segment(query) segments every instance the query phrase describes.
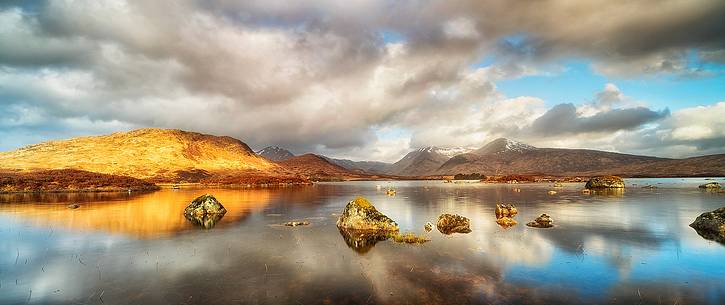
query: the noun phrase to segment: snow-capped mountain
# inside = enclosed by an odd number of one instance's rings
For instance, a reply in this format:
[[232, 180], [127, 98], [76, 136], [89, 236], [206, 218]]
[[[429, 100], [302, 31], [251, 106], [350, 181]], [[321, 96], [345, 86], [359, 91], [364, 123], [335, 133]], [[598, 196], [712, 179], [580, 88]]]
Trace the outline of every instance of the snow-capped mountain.
[[431, 146], [418, 149], [419, 150], [412, 151], [388, 168], [388, 172], [395, 175], [404, 175], [409, 176], [426, 175], [436, 170], [441, 165], [453, 156], [472, 151], [473, 149], [459, 147], [451, 148], [443, 148]]
[[418, 149], [419, 152], [437, 153], [445, 156], [449, 158], [460, 154], [467, 153], [471, 152], [475, 150], [475, 148], [460, 147], [454, 147], [446, 148], [440, 147], [431, 146], [427, 147]]
[[499, 138], [474, 151], [473, 152], [479, 155], [491, 154], [506, 153], [514, 152], [517, 153], [521, 153], [537, 149], [536, 147], [516, 141], [504, 138]]
[[276, 146], [270, 146], [256, 152], [259, 155], [269, 160], [276, 161], [282, 161], [294, 157], [294, 154], [287, 150]]

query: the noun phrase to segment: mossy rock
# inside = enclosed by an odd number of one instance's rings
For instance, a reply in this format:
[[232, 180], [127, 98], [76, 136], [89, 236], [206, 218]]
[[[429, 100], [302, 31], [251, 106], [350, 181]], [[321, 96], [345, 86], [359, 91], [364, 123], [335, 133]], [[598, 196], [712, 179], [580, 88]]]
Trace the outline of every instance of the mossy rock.
[[545, 214], [542, 214], [533, 221], [526, 224], [526, 225], [530, 227], [541, 228], [548, 228], [553, 227], [553, 221], [549, 215]]
[[588, 189], [596, 189], [617, 188], [624, 188], [625, 186], [624, 180], [620, 177], [616, 176], [596, 176], [598, 177], [593, 177], [586, 183], [585, 188]]
[[704, 189], [716, 190], [721, 188], [721, 185], [717, 182], [708, 182], [710, 183], [703, 184], [698, 186], [699, 188]]
[[714, 211], [703, 213], [699, 216], [696, 219], [690, 226], [696, 230], [698, 234], [707, 239], [716, 241], [725, 244], [725, 206]]
[[444, 234], [461, 233], [471, 233], [470, 224], [470, 220], [463, 216], [452, 214], [443, 214], [439, 216], [437, 224], [437, 228], [440, 232]]
[[227, 211], [217, 199], [213, 196], [209, 194], [205, 194], [195, 199], [186, 207], [184, 211], [184, 215], [197, 218], [202, 217], [208, 215], [224, 215]]
[[338, 228], [348, 230], [377, 231], [386, 231], [390, 232], [399, 230], [398, 224], [388, 217], [380, 212], [366, 199], [362, 197], [357, 197], [357, 198], [349, 202], [338, 219], [336, 224]]

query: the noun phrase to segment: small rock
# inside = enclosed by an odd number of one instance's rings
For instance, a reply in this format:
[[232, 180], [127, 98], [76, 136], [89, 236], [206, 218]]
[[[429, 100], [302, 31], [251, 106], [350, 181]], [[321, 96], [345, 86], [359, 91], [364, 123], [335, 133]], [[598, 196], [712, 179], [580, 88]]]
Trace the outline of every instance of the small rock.
[[704, 213], [697, 217], [695, 221], [689, 226], [696, 230], [698, 234], [707, 239], [716, 241], [725, 244], [725, 207], [723, 207], [713, 211]]
[[496, 206], [495, 213], [497, 220], [498, 218], [507, 217], [512, 217], [516, 215], [518, 213], [516, 207], [513, 206], [513, 204], [497, 204]]
[[656, 189], [657, 187], [658, 186], [650, 185], [646, 185], [641, 188], [646, 189]]
[[720, 189], [721, 187], [721, 185], [717, 182], [708, 182], [710, 183], [703, 184], [699, 186], [698, 187], [702, 189]]
[[624, 180], [620, 177], [616, 176], [596, 176], [598, 177], [593, 177], [586, 183], [585, 188], [588, 189], [613, 188], [625, 188]]
[[391, 196], [395, 196], [396, 194], [396, 190], [392, 189], [388, 189], [386, 192], [386, 195]]
[[437, 224], [437, 228], [440, 232], [444, 234], [461, 233], [471, 233], [470, 224], [470, 220], [467, 218], [459, 215], [449, 214], [443, 214], [439, 216]]
[[71, 204], [66, 207], [69, 209], [76, 209], [80, 208], [80, 204], [74, 203], [75, 204]]
[[533, 221], [526, 224], [526, 225], [530, 227], [543, 228], [548, 228], [553, 227], [553, 221], [549, 215], [545, 214], [542, 214]]
[[496, 223], [502, 227], [504, 228], [508, 228], [513, 226], [517, 224], [518, 222], [512, 218], [510, 217], [499, 217], [501, 218], [497, 218]]
[[584, 189], [580, 192], [582, 192], [582, 194], [591, 194], [591, 191], [588, 189]]
[[287, 222], [283, 225], [292, 227], [308, 225], [311, 224], [307, 221], [289, 221], [291, 222]]
[[557, 194], [557, 192], [553, 190], [550, 190], [546, 193], [549, 195], [553, 195]]
[[336, 224], [338, 228], [352, 230], [388, 231], [398, 231], [399, 229], [397, 223], [385, 215], [381, 213], [366, 199], [362, 197], [357, 197], [356, 199], [349, 202], [338, 219]]
[[432, 231], [433, 227], [433, 224], [431, 222], [427, 222], [424, 226], [425, 231], [428, 232]]
[[563, 184], [562, 183], [557, 181], [558, 182], [555, 182], [553, 186], [556, 187], [563, 187]]

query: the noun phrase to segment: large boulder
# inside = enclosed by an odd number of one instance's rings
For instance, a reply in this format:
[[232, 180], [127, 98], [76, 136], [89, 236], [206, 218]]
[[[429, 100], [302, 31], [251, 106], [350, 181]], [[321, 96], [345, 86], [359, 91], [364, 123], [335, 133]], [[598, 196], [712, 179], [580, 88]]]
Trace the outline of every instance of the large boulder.
[[596, 189], [617, 188], [625, 188], [624, 180], [620, 177], [616, 176], [596, 176], [598, 177], [593, 177], [586, 183], [585, 188], [588, 189]]
[[471, 233], [470, 224], [470, 220], [467, 218], [459, 215], [449, 214], [443, 214], [439, 216], [437, 224], [437, 228], [440, 232], [444, 234], [461, 233]]
[[530, 227], [543, 228], [548, 228], [553, 227], [553, 221], [549, 215], [545, 214], [542, 214], [533, 221], [526, 224], [526, 225]]
[[209, 194], [205, 194], [195, 199], [186, 207], [184, 211], [184, 215], [188, 217], [200, 218], [209, 215], [224, 215], [227, 211], [217, 199], [213, 196]]
[[704, 213], [697, 217], [695, 221], [690, 226], [696, 230], [698, 234], [707, 239], [714, 240], [725, 244], [725, 207], [723, 207], [713, 211]]
[[721, 185], [717, 182], [710, 182], [705, 184], [699, 185], [699, 188], [704, 189], [720, 189], [721, 187]]
[[399, 230], [398, 224], [387, 216], [381, 213], [366, 199], [362, 197], [358, 197], [348, 203], [336, 223], [338, 228], [346, 230], [357, 230], [390, 232]]

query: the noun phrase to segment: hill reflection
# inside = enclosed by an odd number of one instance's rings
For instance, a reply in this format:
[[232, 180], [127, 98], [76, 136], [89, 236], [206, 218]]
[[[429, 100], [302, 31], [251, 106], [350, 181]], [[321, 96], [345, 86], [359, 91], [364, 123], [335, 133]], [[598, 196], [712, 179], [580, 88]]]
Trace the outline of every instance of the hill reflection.
[[[214, 225], [218, 227], [244, 221], [252, 212], [263, 208], [269, 204], [271, 191], [267, 189], [235, 190], [229, 189], [217, 189], [213, 190], [197, 190], [163, 191], [136, 195], [120, 194], [15, 194], [1, 196], [0, 211], [15, 217], [22, 222], [38, 227], [76, 231], [101, 231], [106, 233], [119, 234], [140, 238], [151, 238], [167, 235], [194, 228], [195, 224], [187, 220], [183, 215], [183, 210], [194, 198], [207, 192], [213, 192], [228, 211], [223, 218], [214, 220]], [[67, 209], [67, 203], [76, 202], [82, 207], [76, 209]]]

